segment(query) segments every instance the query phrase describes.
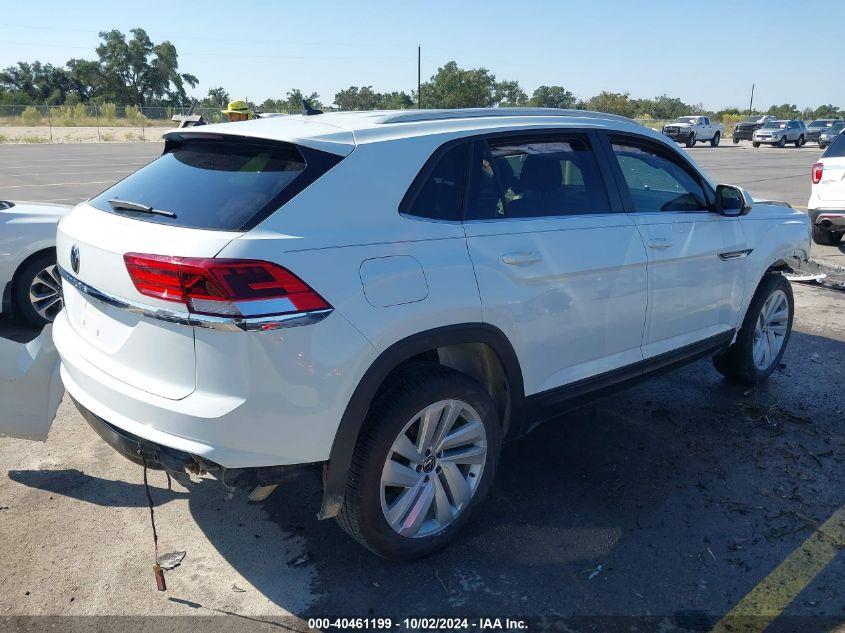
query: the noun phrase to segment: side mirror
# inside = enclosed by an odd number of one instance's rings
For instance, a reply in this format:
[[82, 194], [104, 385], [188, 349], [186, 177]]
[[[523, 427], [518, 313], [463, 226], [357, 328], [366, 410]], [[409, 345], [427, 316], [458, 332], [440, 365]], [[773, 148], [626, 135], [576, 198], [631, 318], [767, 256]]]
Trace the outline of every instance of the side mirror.
[[745, 215], [751, 210], [753, 204], [753, 200], [749, 194], [742, 188], [730, 185], [720, 184], [716, 188], [716, 212], [727, 217], [735, 217]]

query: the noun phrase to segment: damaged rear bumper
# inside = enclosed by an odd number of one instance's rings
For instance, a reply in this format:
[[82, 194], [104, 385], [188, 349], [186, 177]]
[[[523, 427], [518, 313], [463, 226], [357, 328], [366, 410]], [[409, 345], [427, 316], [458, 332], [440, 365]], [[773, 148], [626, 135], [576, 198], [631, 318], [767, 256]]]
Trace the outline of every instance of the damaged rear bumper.
[[186, 473], [200, 476], [208, 474], [221, 481], [226, 488], [241, 488], [252, 489], [258, 486], [265, 486], [284, 483], [298, 473], [309, 470], [319, 469], [323, 464], [315, 463], [246, 468], [227, 468], [200, 456], [162, 445], [140, 437], [117, 427], [93, 413], [71, 396], [72, 400], [82, 416], [101, 439], [123, 456], [134, 463], [155, 470], [162, 470], [172, 475], [178, 480], [184, 477]]

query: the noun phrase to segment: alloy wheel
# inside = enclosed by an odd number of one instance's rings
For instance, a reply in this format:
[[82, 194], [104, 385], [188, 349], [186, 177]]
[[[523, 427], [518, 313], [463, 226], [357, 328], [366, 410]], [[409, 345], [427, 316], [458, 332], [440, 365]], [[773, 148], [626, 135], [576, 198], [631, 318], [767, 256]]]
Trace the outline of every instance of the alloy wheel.
[[784, 343], [787, 332], [789, 317], [789, 304], [786, 294], [781, 290], [776, 290], [766, 301], [761, 310], [756, 323], [752, 348], [755, 367], [762, 371], [767, 370], [776, 359]]
[[393, 530], [405, 537], [414, 538], [427, 537], [445, 530], [469, 504], [478, 488], [487, 458], [487, 433], [484, 425], [475, 409], [462, 400], [450, 399], [431, 404], [411, 418], [399, 434], [390, 449], [382, 471], [380, 486], [381, 504], [384, 517]]
[[52, 322], [62, 308], [63, 300], [61, 281], [56, 265], [52, 264], [39, 271], [32, 280], [29, 290], [29, 299], [34, 310], [39, 316], [48, 321]]

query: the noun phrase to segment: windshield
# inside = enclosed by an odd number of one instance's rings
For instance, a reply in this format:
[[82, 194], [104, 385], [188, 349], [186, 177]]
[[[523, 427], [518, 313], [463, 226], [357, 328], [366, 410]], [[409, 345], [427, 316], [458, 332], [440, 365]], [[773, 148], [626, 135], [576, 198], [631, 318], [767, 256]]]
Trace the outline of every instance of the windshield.
[[788, 123], [784, 121], [771, 121], [763, 124], [763, 129], [786, 129]]
[[696, 121], [696, 117], [679, 117], [674, 120], [675, 123], [683, 123], [694, 124]]
[[[198, 140], [192, 140], [177, 145], [148, 165], [119, 182], [90, 201], [92, 206], [107, 212], [119, 212], [133, 218], [185, 227], [224, 230], [242, 230], [262, 209], [273, 205], [277, 197], [306, 169], [305, 159], [297, 146], [289, 143], [256, 143]], [[125, 207], [118, 209], [108, 202], [115, 199], [153, 208], [160, 215], [142, 214]]]
[[751, 117], [747, 117], [740, 122], [742, 123], [756, 123], [760, 122], [761, 118], [762, 117], [753, 116]]
[[811, 123], [810, 122], [810, 127], [830, 127], [833, 123], [833, 121], [827, 120], [816, 120]]

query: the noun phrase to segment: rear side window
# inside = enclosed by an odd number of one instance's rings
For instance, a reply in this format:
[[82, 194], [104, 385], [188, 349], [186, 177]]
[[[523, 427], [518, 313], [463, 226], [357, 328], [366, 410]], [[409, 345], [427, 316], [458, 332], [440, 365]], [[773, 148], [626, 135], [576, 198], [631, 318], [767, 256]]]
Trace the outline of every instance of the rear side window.
[[535, 139], [518, 139], [494, 141], [485, 149], [482, 144], [472, 159], [471, 170], [472, 182], [467, 210], [467, 219], [527, 218], [563, 216], [590, 213], [608, 213], [610, 209], [606, 191], [595, 157], [585, 138], [542, 137]]
[[400, 213], [431, 219], [460, 221], [460, 209], [462, 201], [469, 143], [463, 142], [452, 146], [443, 153], [438, 152], [419, 174], [400, 205]]
[[845, 157], [845, 132], [841, 132], [836, 138], [832, 144], [827, 148], [822, 157], [825, 158], [841, 158]]
[[[183, 227], [231, 231], [248, 230], [267, 217], [340, 160], [338, 156], [285, 143], [202, 140], [191, 140], [167, 148], [162, 156], [91, 200], [91, 204], [98, 209], [142, 220]], [[156, 214], [122, 209], [115, 210], [112, 200], [136, 203], [154, 209]]]

